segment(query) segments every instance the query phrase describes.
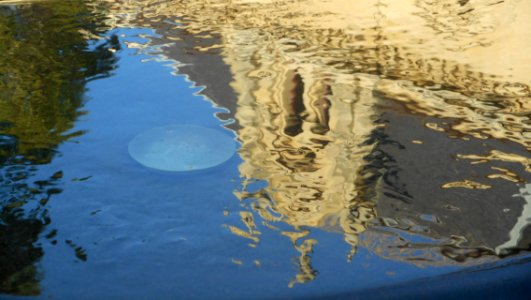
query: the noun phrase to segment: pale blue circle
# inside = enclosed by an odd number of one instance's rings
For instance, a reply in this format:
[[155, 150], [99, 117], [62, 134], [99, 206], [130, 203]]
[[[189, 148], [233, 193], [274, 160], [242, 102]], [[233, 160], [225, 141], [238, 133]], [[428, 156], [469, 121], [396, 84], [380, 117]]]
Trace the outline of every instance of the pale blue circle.
[[170, 125], [163, 127], [156, 127], [142, 132], [136, 136], [130, 141], [128, 149], [131, 156], [138, 162], [147, 167], [167, 171], [190, 171], [210, 168], [220, 164], [226, 161], [232, 157], [236, 150], [236, 143], [230, 136], [218, 130], [198, 126], [188, 125]]

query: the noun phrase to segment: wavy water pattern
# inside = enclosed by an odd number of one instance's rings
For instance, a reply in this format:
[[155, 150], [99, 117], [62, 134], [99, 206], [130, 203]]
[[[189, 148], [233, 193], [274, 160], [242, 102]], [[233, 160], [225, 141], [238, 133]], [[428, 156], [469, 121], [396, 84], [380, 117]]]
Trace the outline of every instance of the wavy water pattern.
[[[227, 226], [231, 232], [249, 240], [255, 246], [261, 240], [255, 222], [275, 231], [280, 223], [293, 227], [295, 233], [287, 234], [300, 255], [298, 262], [300, 272], [291, 283], [310, 281], [317, 275], [310, 262], [313, 245], [319, 241], [307, 237], [306, 231], [317, 228], [341, 233], [352, 249], [345, 255], [350, 260], [360, 245], [384, 257], [424, 265], [476, 264], [501, 257], [500, 246], [506, 255], [530, 248], [525, 230], [512, 230], [515, 223], [527, 212], [524, 196], [519, 192], [530, 179], [531, 115], [529, 16], [531, 9], [529, 2], [516, 0], [440, 1], [409, 0], [405, 1], [374, 0], [353, 2], [345, 0], [237, 1], [124, 1], [106, 1], [111, 17], [110, 26], [139, 26], [155, 28], [162, 37], [151, 44], [161, 46], [159, 54], [182, 62], [179, 70], [206, 87], [204, 92], [218, 105], [227, 107], [240, 143], [242, 190], [235, 193], [246, 208], [241, 223]], [[217, 89], [233, 91], [217, 93], [210, 88], [225, 79], [197, 71], [203, 63], [193, 57], [221, 57], [232, 77]], [[257, 182], [266, 182], [265, 187], [255, 190], [247, 187]], [[180, 56], [172, 57], [173, 49], [181, 49]]]

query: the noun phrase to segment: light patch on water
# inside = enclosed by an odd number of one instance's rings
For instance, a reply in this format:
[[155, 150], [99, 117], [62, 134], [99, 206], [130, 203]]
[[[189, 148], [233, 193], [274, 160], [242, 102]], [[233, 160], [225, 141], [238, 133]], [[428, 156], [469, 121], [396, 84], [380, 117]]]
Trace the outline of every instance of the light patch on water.
[[145, 166], [151, 168], [166, 171], [177, 171], [177, 172], [207, 169], [219, 165], [231, 158], [234, 154], [236, 150], [236, 144], [229, 136], [217, 130], [197, 126], [187, 125], [172, 125], [168, 126], [152, 128], [141, 133], [134, 137], [129, 144], [129, 153], [136, 161]]
[[513, 228], [509, 233], [510, 239], [505, 243], [501, 245], [496, 248], [496, 252], [499, 254], [516, 247], [522, 238], [523, 231], [531, 224], [531, 184], [526, 184], [524, 187], [520, 189], [520, 195], [515, 195], [525, 199], [525, 203], [521, 214]]

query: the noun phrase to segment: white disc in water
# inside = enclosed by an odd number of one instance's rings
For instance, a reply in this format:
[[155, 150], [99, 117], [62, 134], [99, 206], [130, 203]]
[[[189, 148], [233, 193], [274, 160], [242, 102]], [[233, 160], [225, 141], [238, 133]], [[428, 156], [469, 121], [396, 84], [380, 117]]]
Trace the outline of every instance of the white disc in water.
[[152, 128], [139, 134], [130, 141], [128, 149], [131, 156], [141, 164], [147, 167], [167, 171], [190, 171], [210, 168], [220, 164], [226, 161], [232, 157], [236, 150], [236, 145], [233, 139], [222, 131], [203, 127], [190, 125], [172, 125], [168, 126]]

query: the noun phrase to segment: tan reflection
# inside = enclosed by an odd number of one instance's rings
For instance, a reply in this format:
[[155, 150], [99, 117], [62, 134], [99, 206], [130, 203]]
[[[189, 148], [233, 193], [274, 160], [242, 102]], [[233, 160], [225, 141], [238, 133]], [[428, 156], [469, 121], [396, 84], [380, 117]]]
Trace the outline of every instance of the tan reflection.
[[489, 161], [501, 161], [521, 164], [527, 172], [531, 172], [531, 157], [525, 157], [517, 154], [511, 153], [507, 153], [496, 150], [492, 150], [489, 155], [462, 154], [458, 155], [458, 158], [472, 160], [473, 164], [483, 163]]
[[491, 169], [492, 169], [499, 172], [500, 173], [494, 173], [487, 176], [487, 177], [492, 179], [497, 178], [507, 180], [516, 183], [525, 183], [525, 180], [524, 180], [519, 176], [515, 173], [507, 169], [503, 168], [495, 167], [491, 167]]
[[465, 181], [460, 181], [445, 183], [447, 184], [442, 185], [442, 188], [458, 188], [477, 189], [488, 189], [492, 187], [489, 185], [483, 184], [469, 180], [463, 180]]
[[[314, 73], [303, 69], [293, 70], [287, 62], [282, 60], [279, 52], [271, 52], [274, 45], [263, 45], [254, 31], [248, 31], [245, 36], [228, 34], [228, 38], [241, 39], [233, 41], [234, 47], [225, 47], [226, 61], [234, 70], [234, 88], [245, 87], [240, 93], [236, 118], [240, 127], [237, 134], [242, 143], [240, 154], [244, 161], [239, 168], [243, 178], [265, 180], [269, 185], [257, 195], [244, 192], [238, 195], [241, 199], [257, 197], [256, 210], [265, 211], [269, 208], [282, 216], [281, 220], [295, 227], [338, 227], [345, 233], [345, 240], [355, 248], [357, 244], [357, 235], [365, 229], [365, 224], [374, 215], [371, 203], [365, 203], [360, 196], [356, 183], [360, 179], [358, 174], [364, 163], [363, 158], [371, 151], [372, 145], [360, 146], [374, 128], [371, 121], [375, 99], [370, 89], [362, 84], [371, 84], [362, 76], [351, 76], [351, 80], [358, 84], [348, 85], [324, 79], [315, 78]], [[241, 58], [262, 57], [272, 55], [278, 59], [253, 64], [252, 59]], [[362, 207], [366, 207], [364, 215], [371, 215], [365, 221], [352, 215]], [[246, 47], [241, 42], [245, 38]]]
[[[241, 74], [234, 62], [246, 60], [254, 65], [279, 59], [285, 60], [293, 71], [304, 68], [317, 81], [337, 78], [349, 86], [353, 74], [360, 73], [380, 75], [376, 86], [369, 89], [396, 101], [401, 101], [412, 112], [440, 118], [454, 118], [458, 121], [450, 126], [452, 131], [478, 138], [490, 138], [507, 139], [530, 148], [530, 128], [528, 117], [531, 110], [531, 102], [528, 76], [531, 72], [531, 60], [528, 54], [531, 47], [529, 19], [531, 12], [531, 3], [517, 0], [500, 2], [487, 0], [465, 1], [444, 0], [440, 1], [411, 0], [401, 1], [372, 0], [354, 3], [344, 0], [321, 2], [309, 1], [253, 1], [249, 0], [231, 1], [222, 0], [200, 1], [127, 1], [115, 5], [117, 22], [127, 24], [133, 19], [137, 25], [148, 25], [174, 18], [175, 26], [206, 40], [214, 34], [222, 37], [219, 44], [195, 47], [196, 50], [207, 51], [220, 48], [234, 74]], [[261, 57], [253, 57], [241, 51], [253, 43], [269, 47], [261, 51], [268, 54]], [[236, 79], [232, 85], [238, 93], [248, 93], [248, 86]], [[271, 71], [264, 69], [248, 76], [266, 76]], [[231, 57], [233, 47], [242, 47], [238, 57]]]
[[[282, 221], [297, 228], [311, 227], [334, 228], [344, 233], [345, 241], [353, 247], [350, 255], [354, 254], [358, 243], [358, 235], [365, 230], [368, 222], [374, 218], [374, 204], [364, 200], [359, 194], [359, 172], [363, 166], [363, 157], [369, 153], [374, 146], [360, 146], [374, 128], [370, 121], [375, 99], [368, 88], [362, 86], [368, 82], [362, 76], [350, 77], [358, 84], [350, 85], [314, 78], [313, 72], [291, 69], [287, 63], [281, 59], [260, 63], [258, 67], [247, 59], [237, 59], [244, 57], [261, 57], [280, 53], [270, 53], [271, 48], [260, 44], [259, 37], [250, 32], [245, 36], [247, 47], [234, 40], [235, 47], [226, 48], [226, 60], [235, 71], [234, 88], [245, 86], [247, 90], [241, 91], [235, 116], [240, 127], [238, 135], [242, 145], [240, 154], [244, 161], [240, 167], [240, 174], [248, 180], [256, 179], [268, 181], [267, 187], [257, 192], [250, 193], [245, 190], [237, 194], [241, 200], [254, 199], [253, 209], [259, 213], [267, 226], [272, 222]], [[315, 279], [316, 273], [311, 266], [310, 255], [315, 239], [305, 239], [306, 234], [284, 233], [290, 237], [295, 248], [300, 252], [299, 263], [300, 273], [291, 281], [290, 286]], [[282, 217], [278, 218], [271, 215], [269, 210]], [[228, 36], [236, 39], [242, 36]]]
[[[385, 252], [382, 245], [393, 244], [399, 237], [375, 231], [366, 232], [367, 227], [376, 219], [376, 204], [381, 183], [369, 169], [371, 161], [368, 156], [378, 151], [378, 143], [372, 139], [382, 125], [376, 121], [382, 106], [389, 102], [398, 103], [407, 113], [453, 121], [446, 124], [426, 122], [425, 126], [444, 135], [464, 139], [496, 139], [531, 150], [529, 117], [531, 110], [530, 74], [531, 28], [528, 24], [531, 11], [531, 3], [527, 1], [448, 0], [438, 1], [411, 0], [399, 1], [374, 0], [353, 2], [349, 0], [311, 1], [212, 0], [208, 1], [147, 1], [123, 1], [115, 5], [117, 24], [152, 25], [164, 23], [204, 41], [193, 47], [195, 53], [220, 53], [233, 74], [231, 85], [236, 94], [236, 109], [232, 112], [237, 124], [238, 137], [242, 144], [240, 173], [244, 179], [244, 189], [236, 194], [250, 209], [241, 215], [246, 230], [228, 225], [233, 233], [248, 239], [255, 245], [260, 241], [252, 215], [259, 215], [267, 228], [277, 230], [274, 223], [283, 222], [294, 227], [296, 232], [286, 233], [299, 253], [300, 272], [290, 284], [312, 280], [316, 273], [311, 267], [310, 256], [315, 240], [308, 238], [306, 228], [316, 227], [340, 232], [352, 249], [348, 256], [352, 256], [364, 236], [363, 245], [382, 256], [397, 259], [409, 256], [408, 262], [438, 264], [445, 259], [460, 261], [492, 254], [494, 250], [478, 247], [460, 248], [463, 240], [456, 239], [427, 251], [422, 247]], [[496, 161], [521, 164], [529, 171], [529, 159], [520, 155], [495, 150], [489, 155], [468, 153], [458, 155], [457, 159], [471, 159], [477, 162]], [[456, 177], [441, 188], [487, 189], [490, 185]], [[487, 178], [523, 182], [513, 170], [505, 169]], [[249, 191], [246, 184], [256, 180], [267, 181], [267, 187], [257, 191]], [[211, 99], [222, 106], [231, 100]], [[168, 40], [178, 41], [181, 37], [167, 36]], [[415, 144], [422, 145], [424, 141], [414, 140]]]

